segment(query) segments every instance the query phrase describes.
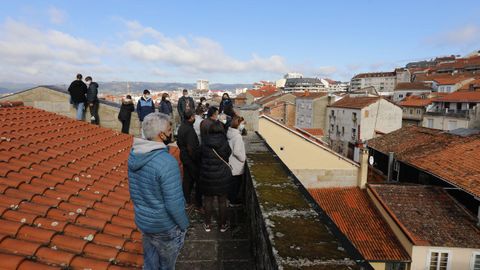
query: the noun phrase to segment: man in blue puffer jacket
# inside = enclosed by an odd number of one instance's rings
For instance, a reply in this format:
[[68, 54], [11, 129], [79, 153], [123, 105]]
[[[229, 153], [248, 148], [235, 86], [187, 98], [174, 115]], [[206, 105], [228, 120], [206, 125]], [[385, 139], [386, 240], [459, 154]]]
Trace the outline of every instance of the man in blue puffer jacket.
[[151, 113], [144, 118], [142, 129], [146, 139], [135, 138], [128, 162], [128, 171], [130, 195], [134, 205], [135, 219], [136, 224], [143, 235], [144, 263], [144, 269], [174, 269], [179, 252], [183, 245], [186, 231], [189, 225], [189, 221], [185, 211], [185, 202], [182, 189], [180, 171], [176, 159], [168, 153], [167, 145], [171, 139], [172, 131], [169, 117], [161, 113]]

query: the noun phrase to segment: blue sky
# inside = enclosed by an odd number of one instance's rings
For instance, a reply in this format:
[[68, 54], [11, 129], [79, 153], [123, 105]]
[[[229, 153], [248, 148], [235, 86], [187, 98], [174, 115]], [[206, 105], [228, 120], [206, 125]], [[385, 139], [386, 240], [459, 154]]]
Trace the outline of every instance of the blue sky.
[[92, 75], [100, 81], [120, 80], [139, 81], [164, 81], [193, 82], [201, 77], [212, 82], [236, 82], [249, 83], [259, 80], [276, 80], [289, 71], [303, 72], [305, 76], [327, 77], [340, 80], [349, 80], [355, 73], [373, 71], [391, 70], [408, 62], [442, 55], [457, 54], [463, 55], [480, 48], [480, 2], [475, 1], [293, 1], [76, 1], [3, 1], [0, 12], [0, 81], [12, 81], [42, 83], [62, 83], [70, 81], [77, 72]]

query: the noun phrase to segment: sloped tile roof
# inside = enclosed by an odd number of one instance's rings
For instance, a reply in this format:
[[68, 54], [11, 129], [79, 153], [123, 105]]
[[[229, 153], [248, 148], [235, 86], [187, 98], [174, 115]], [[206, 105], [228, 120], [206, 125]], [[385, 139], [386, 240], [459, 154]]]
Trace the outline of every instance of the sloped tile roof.
[[0, 103], [0, 179], [0, 269], [58, 269], [70, 268], [107, 269], [137, 269], [143, 264], [141, 234], [136, 228], [133, 217], [133, 206], [129, 195], [127, 173], [127, 160], [132, 138], [114, 131], [41, 110], [19, 104], [12, 106]]
[[395, 91], [408, 90], [424, 90], [422, 91], [428, 90], [432, 90], [432, 87], [421, 82], [408, 82], [404, 83], [397, 83], [397, 85], [395, 87]]
[[369, 185], [370, 189], [377, 198], [381, 201], [383, 206], [400, 226], [414, 244], [421, 246], [457, 247], [464, 248], [480, 248], [480, 230], [476, 227], [475, 218], [464, 209], [440, 187], [412, 185], [391, 185], [383, 184], [381, 185]]
[[309, 191], [319, 205], [335, 223], [340, 230], [352, 243], [367, 260], [372, 261], [410, 261], [409, 256], [402, 246], [389, 226], [370, 200], [366, 190], [362, 190], [357, 187], [346, 187], [342, 188], [333, 188], [309, 189]]
[[410, 164], [420, 169], [438, 177], [480, 198], [480, 187], [479, 183], [480, 175], [480, 168], [479, 164], [480, 156], [480, 134], [474, 134], [466, 137], [452, 134], [439, 130], [430, 129], [416, 126], [407, 126], [398, 130], [380, 137], [372, 139], [368, 141], [368, 146], [385, 154], [391, 152], [395, 152], [395, 158], [402, 162]]
[[451, 93], [442, 97], [440, 97], [434, 100], [434, 101], [441, 102], [475, 102], [480, 103], [480, 91], [458, 91]]
[[400, 101], [398, 105], [400, 106], [409, 107], [425, 107], [429, 105], [433, 102], [432, 98], [426, 98], [419, 96], [413, 95], [407, 97], [401, 101]]
[[330, 107], [343, 108], [361, 109], [370, 105], [374, 103], [380, 99], [381, 98], [377, 96], [375, 97], [369, 97], [365, 96], [353, 97], [349, 95], [348, 95], [328, 106]]

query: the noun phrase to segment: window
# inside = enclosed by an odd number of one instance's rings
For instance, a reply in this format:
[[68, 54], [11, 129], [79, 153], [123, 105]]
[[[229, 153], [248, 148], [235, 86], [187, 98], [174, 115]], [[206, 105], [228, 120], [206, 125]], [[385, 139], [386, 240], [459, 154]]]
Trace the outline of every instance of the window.
[[453, 120], [449, 120], [448, 123], [447, 131], [448, 130], [453, 130], [457, 128], [457, 121]]
[[341, 132], [342, 136], [343, 136], [345, 132], [345, 129], [342, 125], [342, 134]]
[[419, 109], [417, 109], [416, 112], [417, 114], [421, 114], [421, 110]]
[[386, 263], [385, 268], [387, 270], [406, 270], [406, 264], [404, 263]]
[[473, 270], [480, 270], [480, 252], [474, 252], [472, 257], [471, 268]]
[[352, 139], [355, 139], [356, 137], [356, 129], [354, 128], [352, 128]]
[[433, 128], [433, 119], [427, 119], [427, 127], [429, 128]]
[[428, 264], [428, 269], [431, 270], [449, 270], [449, 255], [450, 255], [448, 251], [431, 251], [429, 255], [429, 259], [427, 260]]
[[409, 112], [411, 114], [413, 114], [413, 109], [410, 109]]

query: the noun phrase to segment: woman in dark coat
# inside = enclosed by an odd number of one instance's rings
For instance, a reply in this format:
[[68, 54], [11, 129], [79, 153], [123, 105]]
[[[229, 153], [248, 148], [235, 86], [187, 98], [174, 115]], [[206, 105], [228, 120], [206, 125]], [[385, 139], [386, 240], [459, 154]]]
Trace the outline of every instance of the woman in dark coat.
[[131, 115], [135, 110], [135, 108], [132, 99], [130, 95], [127, 95], [125, 99], [122, 100], [122, 103], [118, 117], [122, 124], [122, 133], [129, 134], [130, 125]]
[[222, 124], [218, 121], [214, 121], [209, 128], [208, 134], [203, 141], [201, 153], [201, 165], [199, 187], [204, 196], [205, 218], [204, 228], [207, 232], [211, 231], [211, 218], [213, 210], [213, 203], [217, 196], [219, 212], [219, 221], [220, 231], [224, 232], [228, 230], [227, 217], [227, 195], [232, 185], [232, 171], [228, 162], [231, 154], [231, 150]]
[[159, 112], [172, 116], [173, 109], [170, 101], [169, 94], [167, 93], [163, 93], [162, 96], [159, 109]]
[[233, 109], [233, 103], [228, 94], [226, 93], [224, 93], [222, 97], [222, 101], [220, 103], [219, 113], [221, 114], [224, 113], [230, 116], [231, 117], [233, 117], [234, 110]]

